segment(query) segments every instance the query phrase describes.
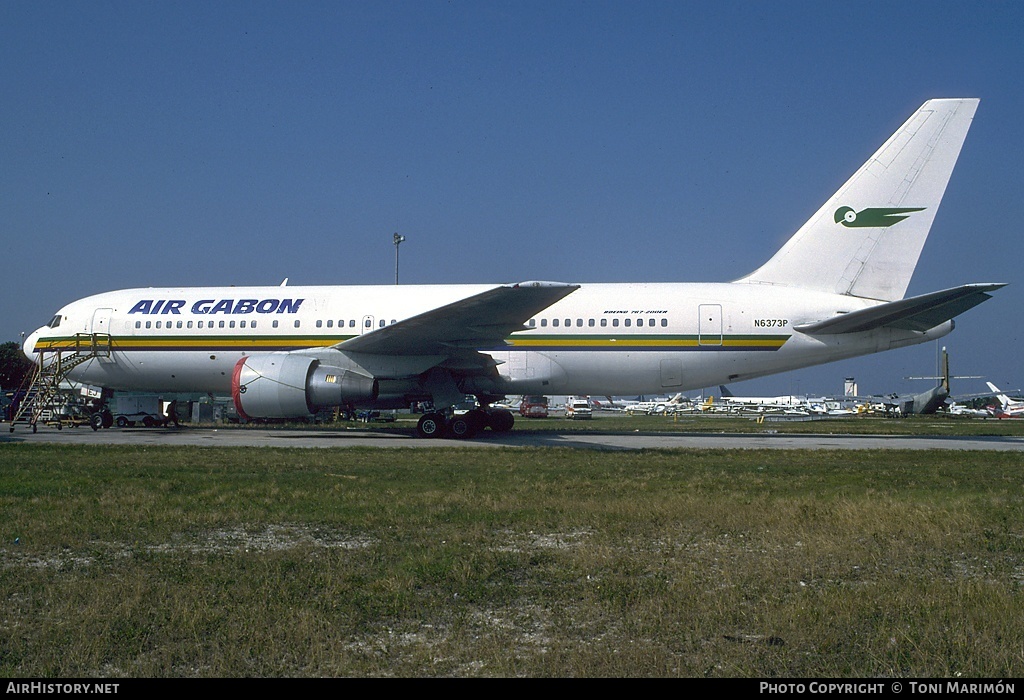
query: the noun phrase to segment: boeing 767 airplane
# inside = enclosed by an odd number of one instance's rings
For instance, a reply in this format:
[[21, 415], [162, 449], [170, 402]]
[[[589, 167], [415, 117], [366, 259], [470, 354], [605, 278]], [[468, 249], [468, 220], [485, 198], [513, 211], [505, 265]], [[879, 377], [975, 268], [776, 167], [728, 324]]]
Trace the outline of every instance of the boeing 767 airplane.
[[[324, 408], [395, 408], [429, 400], [434, 408], [418, 421], [420, 436], [467, 438], [486, 426], [499, 432], [512, 428], [512, 413], [493, 405], [507, 394], [624, 395], [672, 393], [729, 383], [929, 341], [951, 332], [954, 317], [987, 299], [1001, 284], [968, 284], [909, 298], [903, 298], [979, 102], [975, 99], [936, 99], [926, 102], [763, 266], [730, 283], [576, 284], [537, 281], [492, 285], [213, 287], [132, 289], [98, 294], [68, 304], [25, 340], [24, 352], [44, 369], [60, 362], [62, 377], [111, 390], [229, 394], [243, 419], [304, 417]], [[464, 414], [453, 409], [470, 393], [481, 407]]]

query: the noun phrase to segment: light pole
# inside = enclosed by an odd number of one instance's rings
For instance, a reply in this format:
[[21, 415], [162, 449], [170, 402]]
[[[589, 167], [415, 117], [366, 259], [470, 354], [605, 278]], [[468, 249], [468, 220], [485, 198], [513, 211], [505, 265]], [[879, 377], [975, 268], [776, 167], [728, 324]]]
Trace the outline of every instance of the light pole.
[[396, 232], [393, 236], [393, 239], [396, 251], [395, 266], [395, 284], [398, 285], [399, 273], [399, 245], [406, 240], [405, 236], [401, 235]]

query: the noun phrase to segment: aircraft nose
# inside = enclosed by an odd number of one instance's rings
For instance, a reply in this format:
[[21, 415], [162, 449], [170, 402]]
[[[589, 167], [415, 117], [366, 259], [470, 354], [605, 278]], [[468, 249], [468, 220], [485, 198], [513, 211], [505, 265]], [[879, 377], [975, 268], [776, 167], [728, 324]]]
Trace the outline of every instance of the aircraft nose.
[[28, 359], [34, 362], [36, 361], [35, 350], [35, 346], [40, 334], [40, 330], [39, 328], [27, 337], [23, 345], [23, 353]]

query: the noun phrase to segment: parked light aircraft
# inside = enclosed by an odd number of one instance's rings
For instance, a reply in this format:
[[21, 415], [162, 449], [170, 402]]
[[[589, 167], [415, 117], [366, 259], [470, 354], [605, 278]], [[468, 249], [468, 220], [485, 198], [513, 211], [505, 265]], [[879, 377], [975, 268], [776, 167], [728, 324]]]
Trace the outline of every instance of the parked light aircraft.
[[591, 406], [596, 411], [620, 412], [625, 411], [630, 402], [620, 401], [610, 396], [595, 398], [591, 397]]
[[994, 392], [999, 402], [1000, 406], [996, 415], [1000, 417], [1024, 417], [1024, 400], [1016, 399], [1009, 397], [991, 382], [985, 382], [992, 392]]
[[625, 412], [630, 415], [642, 415], [672, 413], [678, 410], [691, 409], [693, 405], [691, 401], [680, 392], [671, 397], [639, 400], [630, 402], [624, 406]]
[[992, 415], [989, 411], [981, 409], [975, 409], [963, 404], [954, 401], [946, 406], [946, 411], [949, 415], [954, 416], [981, 417], [987, 417]]
[[724, 385], [719, 387], [721, 404], [728, 410], [740, 411], [745, 410], [781, 410], [792, 409], [805, 406], [809, 403], [806, 397], [790, 395], [767, 397], [736, 396]]
[[[626, 395], [671, 393], [728, 383], [929, 341], [951, 332], [954, 317], [987, 299], [1003, 284], [969, 284], [909, 298], [903, 298], [978, 104], [978, 99], [939, 99], [927, 101], [762, 267], [731, 283], [577, 284], [550, 282], [486, 285], [147, 288], [108, 292], [71, 302], [25, 341], [25, 353], [43, 363], [59, 351], [79, 356], [84, 343], [94, 348], [87, 360], [67, 371], [69, 379], [110, 389], [229, 394], [242, 418], [300, 417], [325, 407], [392, 408], [429, 400], [435, 409], [419, 419], [419, 435], [469, 437], [482, 427], [510, 430], [513, 414], [491, 406], [506, 394]], [[481, 407], [463, 414], [452, 409], [468, 393], [476, 396]]]

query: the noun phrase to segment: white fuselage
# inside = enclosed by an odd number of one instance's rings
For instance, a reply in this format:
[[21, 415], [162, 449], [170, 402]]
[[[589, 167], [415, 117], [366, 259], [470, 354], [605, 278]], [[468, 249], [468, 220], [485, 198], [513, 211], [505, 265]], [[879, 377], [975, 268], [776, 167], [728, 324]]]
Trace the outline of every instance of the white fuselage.
[[[858, 333], [810, 336], [794, 330], [794, 326], [873, 306], [877, 301], [782, 286], [741, 283], [586, 284], [528, 321], [529, 330], [512, 334], [501, 346], [475, 348], [496, 361], [501, 391], [511, 394], [627, 395], [687, 390], [727, 383], [923, 342], [949, 333], [953, 323], [948, 321], [926, 332], [884, 328]], [[52, 323], [35, 331], [25, 343], [26, 355], [72, 348], [86, 336], [109, 336], [111, 352], [76, 367], [68, 377], [80, 382], [117, 390], [230, 393], [233, 368], [241, 358], [257, 353], [329, 348], [357, 336], [490, 289], [493, 285], [405, 285], [397, 286], [221, 287], [131, 289], [98, 294], [62, 307]]]

